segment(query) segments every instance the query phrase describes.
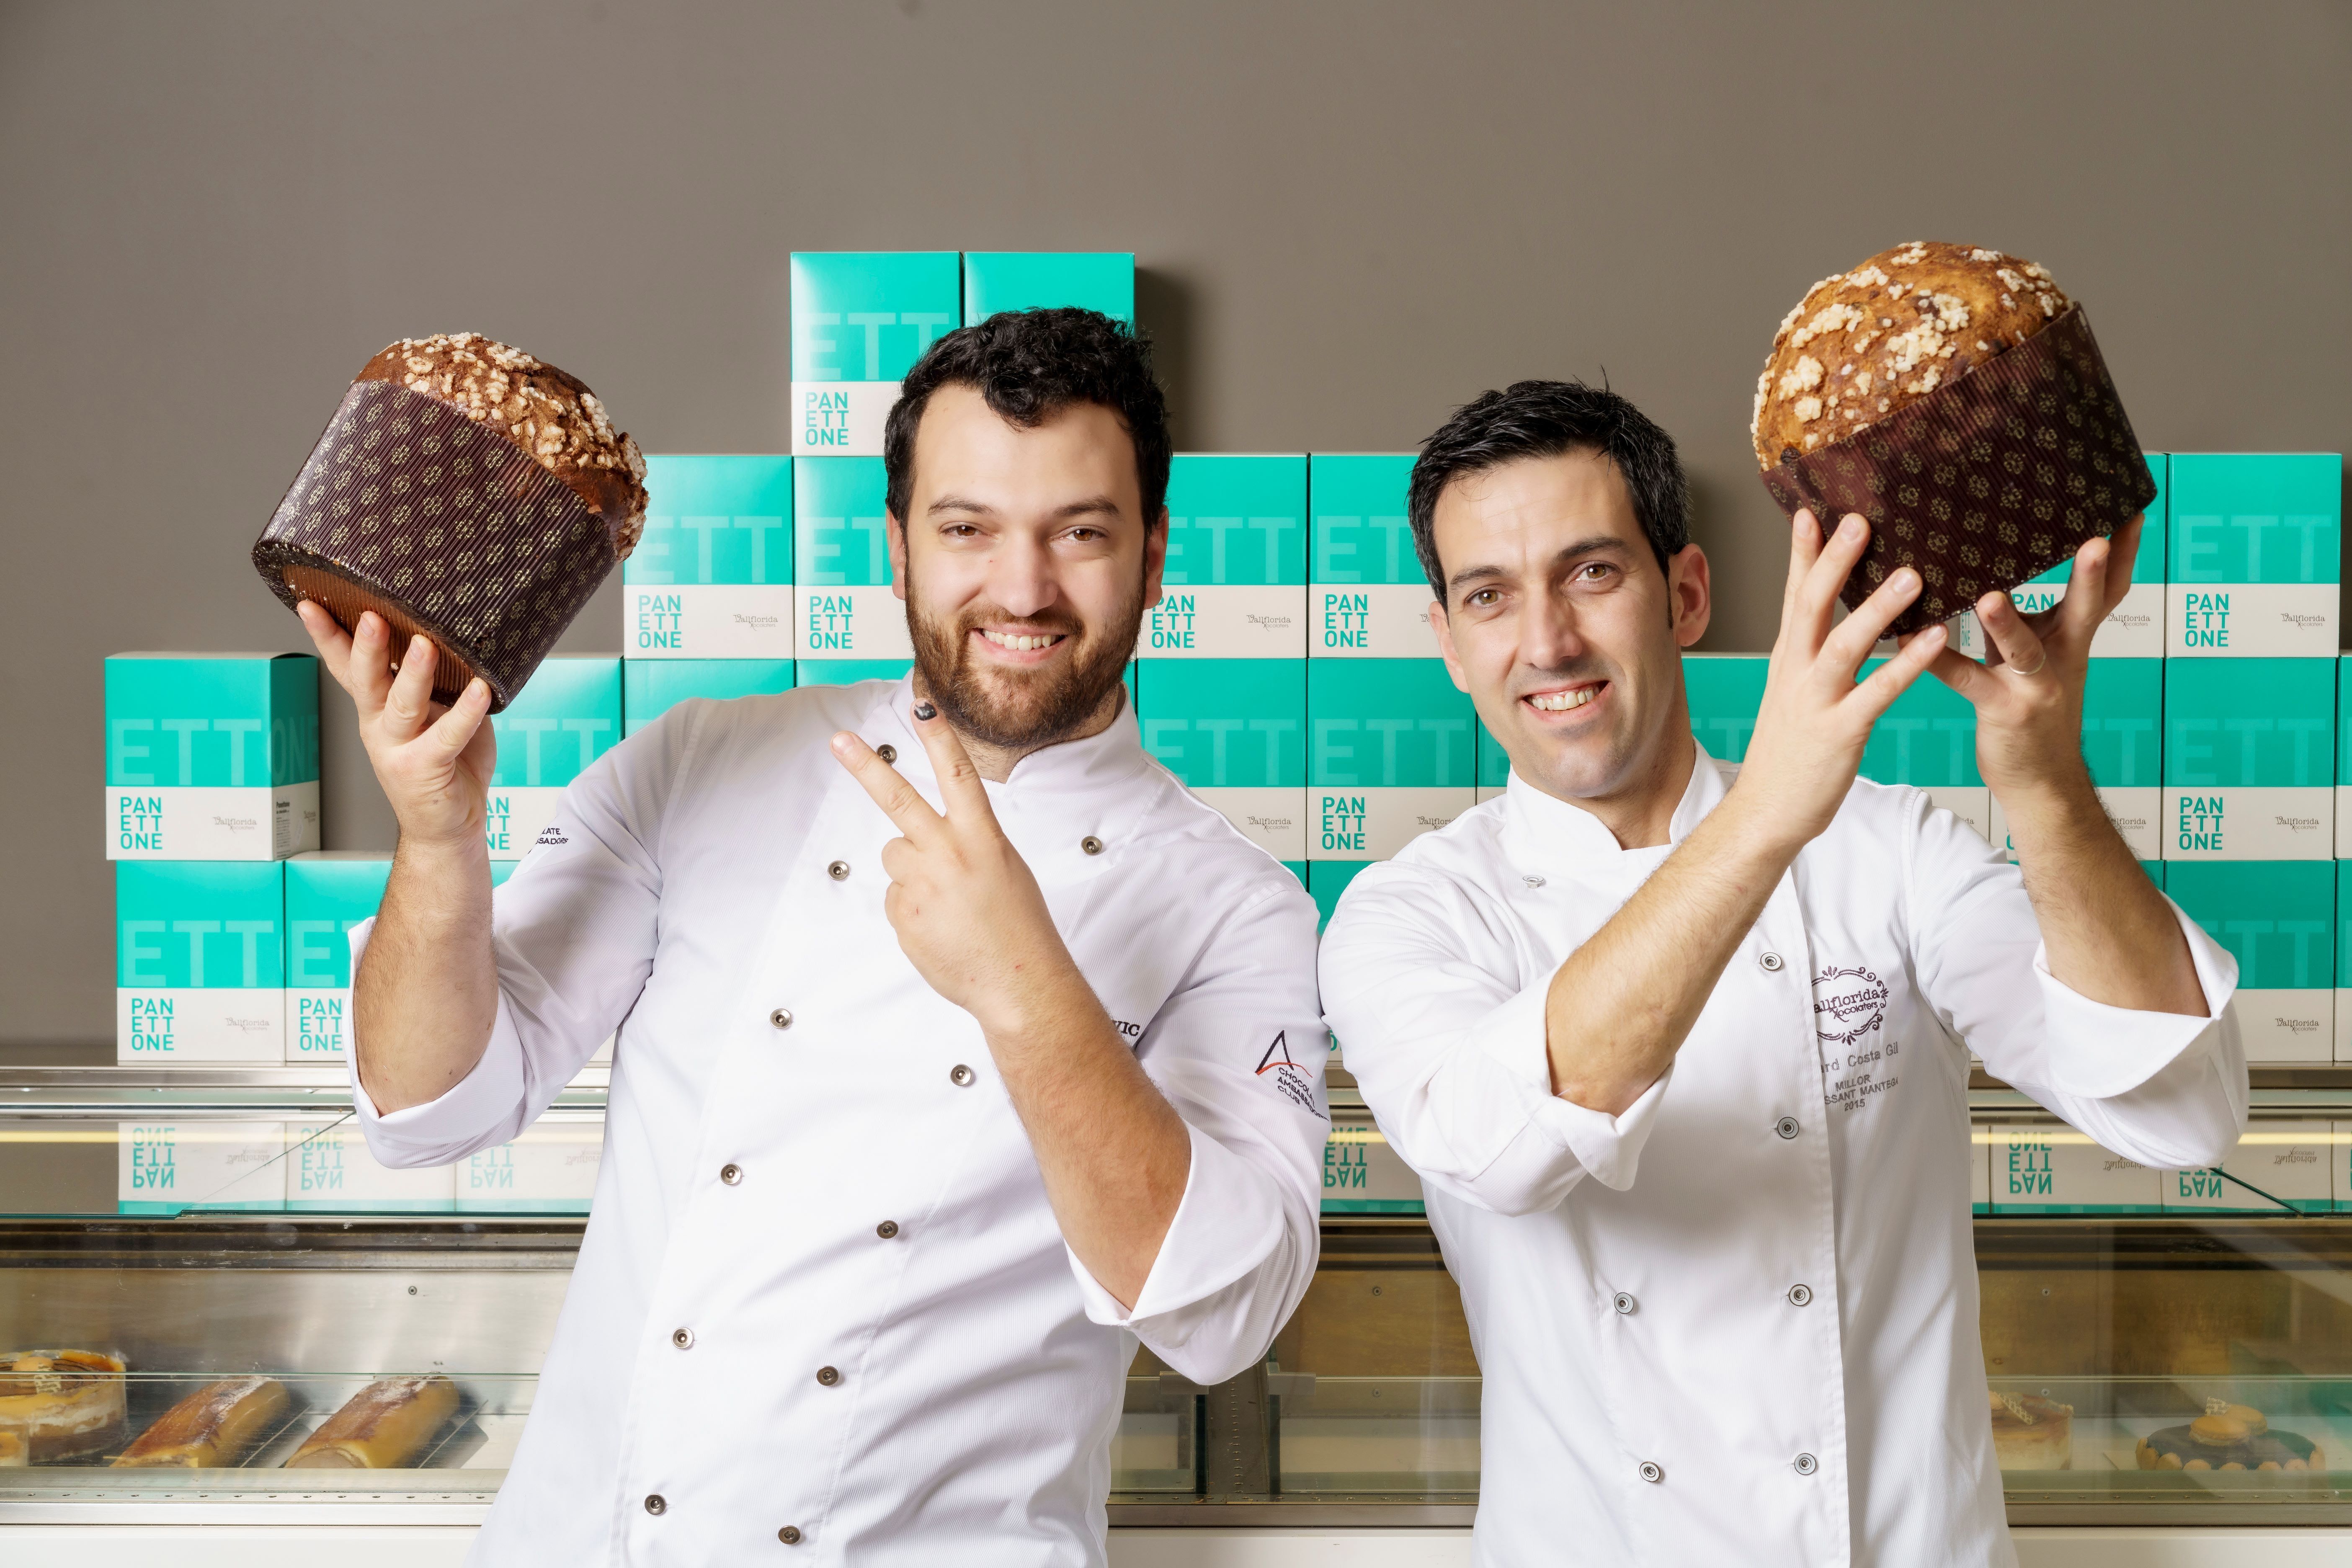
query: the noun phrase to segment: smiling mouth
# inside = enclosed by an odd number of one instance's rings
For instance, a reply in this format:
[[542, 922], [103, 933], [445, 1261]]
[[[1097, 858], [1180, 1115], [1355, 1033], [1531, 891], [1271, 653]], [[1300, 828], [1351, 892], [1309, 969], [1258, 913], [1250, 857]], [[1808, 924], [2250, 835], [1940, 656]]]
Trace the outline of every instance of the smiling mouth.
[[979, 634], [993, 646], [1008, 651], [1029, 652], [1048, 648], [1065, 640], [1067, 634], [1048, 633], [1043, 634], [1011, 633], [982, 628]]
[[1588, 704], [1600, 695], [1607, 683], [1599, 683], [1591, 686], [1533, 694], [1523, 700], [1539, 711], [1559, 712], [1573, 710]]

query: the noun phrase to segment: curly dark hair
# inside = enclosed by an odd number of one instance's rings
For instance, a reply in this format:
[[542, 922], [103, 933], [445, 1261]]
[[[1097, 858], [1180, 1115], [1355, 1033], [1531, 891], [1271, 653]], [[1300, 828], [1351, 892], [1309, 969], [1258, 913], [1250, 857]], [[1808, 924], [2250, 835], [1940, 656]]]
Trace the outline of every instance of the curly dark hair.
[[1437, 600], [1450, 605], [1433, 536], [1434, 508], [1446, 487], [1459, 478], [1487, 471], [1519, 458], [1557, 457], [1573, 451], [1592, 451], [1613, 463], [1631, 494], [1633, 510], [1663, 573], [1670, 557], [1690, 543], [1688, 484], [1673, 438], [1621, 395], [1578, 381], [1528, 381], [1483, 394], [1461, 408], [1424, 442], [1409, 480], [1408, 514], [1417, 552]]
[[1164, 505], [1172, 454], [1165, 397], [1152, 373], [1149, 340], [1106, 314], [1075, 307], [1002, 312], [940, 337], [909, 370], [886, 423], [884, 447], [888, 511], [903, 522], [910, 500], [917, 430], [930, 395], [944, 384], [968, 385], [981, 392], [992, 411], [1018, 426], [1034, 427], [1065, 407], [1084, 403], [1101, 405], [1118, 416], [1134, 446], [1145, 527], [1157, 527]]

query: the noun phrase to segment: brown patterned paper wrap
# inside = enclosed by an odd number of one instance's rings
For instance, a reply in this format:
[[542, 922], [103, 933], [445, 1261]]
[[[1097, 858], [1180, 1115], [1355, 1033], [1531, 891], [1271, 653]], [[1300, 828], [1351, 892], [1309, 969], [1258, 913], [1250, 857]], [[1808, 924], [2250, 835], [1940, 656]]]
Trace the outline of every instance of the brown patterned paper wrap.
[[1895, 568], [1910, 563], [1922, 574], [1922, 594], [1888, 628], [1896, 637], [1949, 619], [1989, 591], [2011, 589], [2071, 557], [2090, 538], [2111, 534], [2156, 499], [2155, 484], [2083, 311], [2075, 305], [2026, 341], [1868, 428], [1764, 471], [1763, 483], [1786, 513], [1810, 507], [1826, 531], [1849, 511], [1864, 515], [1874, 531], [1864, 554], [1841, 593], [1849, 609], [1858, 606]]
[[508, 705], [618, 560], [609, 527], [574, 490], [504, 437], [432, 397], [390, 381], [354, 383], [251, 552], [256, 567], [290, 609], [305, 597], [319, 603], [348, 629], [367, 608], [383, 615], [394, 630], [395, 651], [420, 631], [437, 646], [435, 700], [450, 703], [477, 674], [490, 687], [492, 712]]

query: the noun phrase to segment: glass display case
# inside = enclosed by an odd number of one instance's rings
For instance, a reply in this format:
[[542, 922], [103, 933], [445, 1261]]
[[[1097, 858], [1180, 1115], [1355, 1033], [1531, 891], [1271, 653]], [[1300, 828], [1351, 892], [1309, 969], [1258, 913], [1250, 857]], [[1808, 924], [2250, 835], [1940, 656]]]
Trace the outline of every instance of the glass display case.
[[[289, 1521], [459, 1524], [479, 1519], [515, 1447], [579, 1243], [602, 1132], [602, 1072], [575, 1083], [524, 1141], [426, 1179], [374, 1171], [352, 1129], [340, 1072], [291, 1069], [139, 1074], [115, 1069], [0, 1070], [0, 1352], [88, 1352], [90, 1360], [0, 1360], [0, 1524]], [[2013, 1523], [2352, 1524], [2352, 1090], [2263, 1089], [2240, 1156], [2208, 1173], [2127, 1171], [2017, 1096], [1989, 1087], [1973, 1094], [1979, 1196], [1976, 1226], [1988, 1387]], [[1194, 1385], [1139, 1353], [1113, 1451], [1115, 1525], [1467, 1525], [1479, 1486], [1479, 1374], [1460, 1302], [1411, 1180], [1338, 1074], [1320, 1268], [1263, 1367], [1215, 1388]], [[117, 1462], [175, 1409], [182, 1426], [206, 1397], [256, 1400], [226, 1443], [180, 1449], [170, 1466]], [[400, 1438], [316, 1462], [354, 1399], [424, 1399]]]

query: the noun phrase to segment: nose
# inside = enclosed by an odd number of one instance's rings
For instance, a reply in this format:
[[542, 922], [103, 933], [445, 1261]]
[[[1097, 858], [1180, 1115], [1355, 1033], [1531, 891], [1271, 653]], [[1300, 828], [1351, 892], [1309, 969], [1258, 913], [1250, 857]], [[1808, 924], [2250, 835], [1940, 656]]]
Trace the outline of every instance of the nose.
[[1578, 630], [1575, 608], [1566, 595], [1555, 593], [1534, 599], [1522, 626], [1521, 658], [1532, 668], [1541, 670], [1558, 670], [1580, 658], [1587, 649]]
[[1058, 602], [1060, 596], [1052, 553], [1044, 542], [1018, 532], [1009, 533], [991, 554], [986, 589], [988, 597], [1012, 617], [1026, 617], [1040, 615]]

